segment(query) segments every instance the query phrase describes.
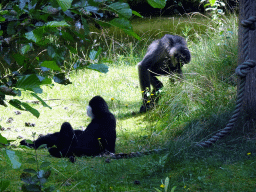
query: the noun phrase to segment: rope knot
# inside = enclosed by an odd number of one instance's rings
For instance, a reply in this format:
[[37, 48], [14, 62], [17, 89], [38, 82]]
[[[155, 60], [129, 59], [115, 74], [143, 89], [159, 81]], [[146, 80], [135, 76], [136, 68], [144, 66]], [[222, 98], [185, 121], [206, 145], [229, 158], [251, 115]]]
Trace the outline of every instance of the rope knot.
[[250, 70], [252, 68], [256, 66], [256, 62], [253, 60], [248, 60], [246, 61], [237, 67], [235, 72], [236, 72], [237, 75], [241, 77], [246, 77], [246, 76]]
[[250, 17], [246, 20], [241, 21], [241, 25], [244, 27], [252, 29], [256, 29], [255, 28], [254, 24], [253, 26], [254, 22], [256, 22], [256, 16], [252, 16]]

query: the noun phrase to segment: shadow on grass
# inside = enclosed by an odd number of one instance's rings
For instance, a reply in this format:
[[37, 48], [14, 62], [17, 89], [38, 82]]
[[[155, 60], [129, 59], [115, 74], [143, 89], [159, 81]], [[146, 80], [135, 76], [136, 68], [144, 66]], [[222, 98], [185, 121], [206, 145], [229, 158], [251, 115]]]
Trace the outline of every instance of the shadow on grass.
[[219, 166], [224, 163], [225, 164], [230, 164], [241, 161], [256, 157], [256, 147], [255, 149], [256, 141], [256, 134], [255, 129], [249, 131], [244, 129], [245, 123], [242, 117], [240, 117], [234, 128], [226, 135], [215, 143], [208, 147], [197, 147], [196, 143], [203, 141], [205, 141], [215, 135], [215, 134], [226, 126], [232, 114], [233, 110], [230, 110], [223, 113], [217, 114], [213, 114], [207, 118], [204, 118], [191, 120], [180, 135], [176, 137], [175, 141], [170, 142], [169, 149], [168, 162], [165, 166], [179, 169], [185, 163], [191, 163], [195, 161], [199, 161], [214, 166], [214, 165]]

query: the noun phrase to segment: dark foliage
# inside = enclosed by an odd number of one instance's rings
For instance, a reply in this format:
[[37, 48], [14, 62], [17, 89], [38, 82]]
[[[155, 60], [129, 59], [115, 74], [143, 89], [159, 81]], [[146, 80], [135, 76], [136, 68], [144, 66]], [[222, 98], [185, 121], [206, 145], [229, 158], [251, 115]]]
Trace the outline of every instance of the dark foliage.
[[[197, 12], [204, 13], [205, 11], [204, 4], [201, 3], [201, 0], [176, 0], [178, 1], [168, 0], [166, 1], [166, 5], [163, 9], [157, 8], [153, 8], [153, 7], [149, 5], [147, 0], [127, 0], [127, 2], [133, 10], [134, 10], [147, 17], [154, 16], [166, 16], [181, 15], [186, 13]], [[239, 0], [222, 0], [226, 5], [225, 9], [229, 12], [237, 12], [238, 10], [238, 6]]]

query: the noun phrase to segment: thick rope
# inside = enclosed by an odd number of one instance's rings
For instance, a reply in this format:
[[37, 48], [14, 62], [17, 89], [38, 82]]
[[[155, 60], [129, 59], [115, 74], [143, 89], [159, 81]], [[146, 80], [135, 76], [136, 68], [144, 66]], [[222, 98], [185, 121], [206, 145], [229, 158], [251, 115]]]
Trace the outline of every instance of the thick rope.
[[[242, 26], [244, 27], [243, 36], [243, 53], [245, 60], [245, 62], [240, 65], [236, 68], [236, 73], [240, 78], [240, 82], [239, 89], [237, 97], [236, 106], [232, 116], [225, 128], [221, 130], [216, 134], [209, 139], [205, 141], [196, 144], [196, 146], [203, 147], [208, 147], [230, 132], [234, 126], [239, 117], [242, 107], [242, 103], [244, 98], [244, 94], [246, 79], [246, 77], [250, 70], [256, 66], [256, 62], [252, 60], [249, 60], [249, 30], [251, 29], [255, 29], [254, 24], [256, 21], [256, 16], [253, 16], [248, 19], [241, 22]], [[244, 8], [245, 7], [246, 18], [248, 18], [249, 8], [249, 1], [246, 1]]]
[[148, 155], [162, 152], [168, 149], [164, 148], [161, 148], [163, 149], [155, 149], [146, 151], [136, 152], [126, 153], [110, 154], [110, 158], [115, 159], [128, 158], [139, 157], [144, 155]]
[[236, 68], [236, 74], [240, 76], [241, 79], [238, 93], [236, 105], [235, 109], [231, 118], [226, 126], [226, 127], [221, 130], [215, 135], [206, 141], [196, 144], [197, 146], [204, 147], [208, 147], [227, 134], [231, 131], [235, 124], [238, 118], [239, 118], [240, 112], [242, 108], [242, 104], [244, 96], [245, 85], [246, 79], [246, 75], [249, 73], [250, 69], [256, 66], [256, 62], [251, 60], [249, 60], [240, 65]]
[[99, 156], [106, 157], [107, 157], [106, 162], [109, 162], [111, 158], [112, 159], [120, 159], [129, 158], [140, 157], [144, 155], [148, 155], [152, 154], [161, 153], [168, 150], [167, 148], [162, 148], [160, 149], [155, 149], [144, 151], [139, 152], [123, 153], [116, 153], [118, 154], [110, 153], [101, 155]]

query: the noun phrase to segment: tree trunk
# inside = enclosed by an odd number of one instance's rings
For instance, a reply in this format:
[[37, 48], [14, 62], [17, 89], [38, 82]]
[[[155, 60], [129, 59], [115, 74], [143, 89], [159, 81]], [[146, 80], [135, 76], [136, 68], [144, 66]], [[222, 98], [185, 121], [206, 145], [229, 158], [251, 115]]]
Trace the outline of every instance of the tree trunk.
[[[239, 57], [238, 62], [239, 60], [239, 65], [248, 60], [252, 60], [256, 61], [256, 33], [255, 26], [256, 26], [255, 22], [250, 26], [250, 30], [242, 25], [242, 22], [253, 16], [256, 16], [256, 1], [254, 0], [240, 0], [239, 5], [240, 18], [239, 19]], [[244, 95], [243, 111], [243, 115], [245, 115], [246, 121], [253, 122], [256, 120], [256, 67], [255, 67], [250, 70], [246, 77], [246, 81]], [[251, 125], [250, 128], [252, 128]]]

